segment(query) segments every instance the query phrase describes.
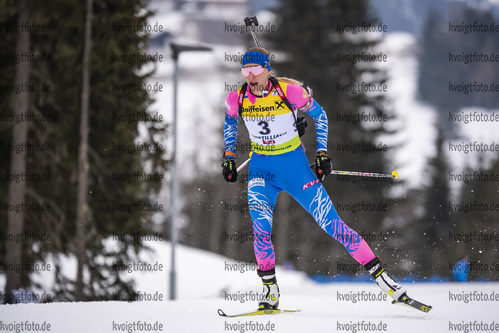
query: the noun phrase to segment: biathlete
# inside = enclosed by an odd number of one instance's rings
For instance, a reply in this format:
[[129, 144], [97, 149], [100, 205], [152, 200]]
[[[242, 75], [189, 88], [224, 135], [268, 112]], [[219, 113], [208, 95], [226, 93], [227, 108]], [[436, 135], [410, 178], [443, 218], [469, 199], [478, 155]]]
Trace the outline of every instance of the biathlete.
[[[271, 240], [273, 209], [279, 192], [285, 191], [295, 198], [305, 210], [310, 213], [322, 229], [343, 245], [354, 259], [368, 270], [380, 288], [395, 300], [400, 300], [406, 293], [406, 289], [391, 278], [382, 267], [380, 258], [375, 256], [364, 239], [341, 220], [330, 198], [321, 183], [331, 171], [331, 164], [327, 154], [328, 123], [326, 113], [312, 96], [311, 92], [303, 88], [299, 82], [286, 78], [277, 78], [272, 75], [268, 51], [260, 46], [249, 49], [243, 56], [241, 71], [247, 83], [236, 91], [231, 91], [226, 98], [226, 111], [224, 127], [225, 150], [222, 175], [227, 182], [237, 182], [237, 174], [235, 155], [238, 119], [240, 116], [248, 130], [251, 141], [252, 153], [249, 165], [248, 190], [248, 205], [253, 223], [254, 239], [254, 249], [258, 266], [258, 275], [262, 278], [264, 299], [259, 305], [260, 309], [278, 309], [280, 295], [275, 272], [275, 254]], [[298, 110], [310, 115], [315, 121], [317, 148], [315, 163], [316, 175], [311, 170], [300, 140]]]

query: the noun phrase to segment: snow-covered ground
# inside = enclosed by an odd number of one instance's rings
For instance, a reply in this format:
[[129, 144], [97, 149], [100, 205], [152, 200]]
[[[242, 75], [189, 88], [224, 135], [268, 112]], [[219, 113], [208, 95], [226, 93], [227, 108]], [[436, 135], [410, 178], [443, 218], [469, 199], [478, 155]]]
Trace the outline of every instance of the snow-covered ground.
[[[302, 309], [300, 313], [240, 318], [223, 318], [216, 313], [220, 307], [227, 313], [238, 313], [255, 309], [257, 301], [252, 299], [260, 291], [260, 281], [250, 264], [234, 261], [219, 255], [182, 246], [178, 247], [178, 300], [172, 301], [167, 300], [168, 296], [170, 244], [166, 242], [150, 242], [154, 252], [143, 259], [148, 263], [160, 262], [163, 266], [163, 271], [123, 273], [137, 279], [137, 290], [146, 293], [163, 295], [163, 301], [117, 302], [119, 301], [4, 305], [0, 306], [0, 332], [28, 332], [30, 327], [42, 332], [43, 324], [46, 332], [50, 323], [50, 332], [138, 332], [149, 331], [178, 333], [193, 332], [343, 332], [436, 332], [459, 331], [463, 332], [498, 331], [499, 327], [488, 328], [490, 324], [499, 325], [499, 283], [417, 283], [406, 285], [412, 296], [435, 307], [428, 314], [406, 307], [392, 304], [383, 297], [375, 283], [340, 283], [318, 284], [301, 273], [278, 268], [277, 274], [281, 292], [281, 308]], [[478, 300], [493, 295], [494, 301]]]

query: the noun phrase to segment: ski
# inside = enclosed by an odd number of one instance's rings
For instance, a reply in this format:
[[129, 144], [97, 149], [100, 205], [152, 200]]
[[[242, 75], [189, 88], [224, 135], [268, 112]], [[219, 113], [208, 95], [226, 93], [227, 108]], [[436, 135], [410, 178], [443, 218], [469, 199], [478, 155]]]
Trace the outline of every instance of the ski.
[[433, 307], [429, 305], [426, 305], [406, 295], [402, 295], [399, 301], [394, 300], [393, 299], [392, 304], [396, 304], [405, 305], [421, 311], [426, 313], [430, 311]]
[[291, 313], [300, 312], [301, 310], [302, 309], [292, 310], [271, 309], [266, 309], [258, 310], [250, 312], [237, 314], [230, 315], [226, 314], [223, 310], [219, 309], [218, 308], [218, 313], [220, 316], [227, 317], [240, 317], [247, 316], [268, 315], [272, 315], [284, 313]]

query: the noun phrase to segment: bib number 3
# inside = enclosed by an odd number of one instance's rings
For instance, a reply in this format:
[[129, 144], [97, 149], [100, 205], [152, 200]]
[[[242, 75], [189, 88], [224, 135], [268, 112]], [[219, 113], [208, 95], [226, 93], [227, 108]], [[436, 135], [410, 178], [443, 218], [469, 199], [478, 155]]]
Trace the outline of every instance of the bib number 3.
[[264, 121], [261, 121], [257, 124], [260, 126], [262, 126], [262, 130], [258, 132], [263, 135], [266, 135], [270, 133], [270, 130], [268, 122]]

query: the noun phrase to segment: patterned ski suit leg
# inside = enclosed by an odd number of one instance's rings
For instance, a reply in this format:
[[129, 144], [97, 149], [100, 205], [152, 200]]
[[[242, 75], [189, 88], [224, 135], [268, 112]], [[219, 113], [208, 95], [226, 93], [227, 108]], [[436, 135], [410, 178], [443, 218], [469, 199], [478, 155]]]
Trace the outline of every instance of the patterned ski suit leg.
[[305, 154], [300, 148], [290, 153], [291, 162], [286, 163], [287, 167], [281, 169], [280, 174], [282, 177], [283, 189], [291, 195], [311, 214], [322, 229], [335, 239], [341, 243], [358, 263], [364, 265], [376, 257], [375, 256], [369, 246], [361, 236], [355, 231], [346, 225], [340, 218], [329, 196], [320, 182], [307, 188], [303, 188], [305, 184], [317, 179], [310, 168]]
[[268, 156], [253, 154], [249, 167], [248, 186], [248, 204], [253, 223], [254, 239], [254, 249], [259, 271], [265, 271], [272, 270], [275, 266], [275, 255], [273, 246], [271, 240], [273, 211], [278, 193], [281, 191], [275, 180], [275, 174], [271, 170], [270, 165], [262, 161], [273, 159]]

